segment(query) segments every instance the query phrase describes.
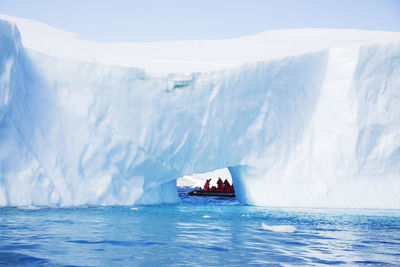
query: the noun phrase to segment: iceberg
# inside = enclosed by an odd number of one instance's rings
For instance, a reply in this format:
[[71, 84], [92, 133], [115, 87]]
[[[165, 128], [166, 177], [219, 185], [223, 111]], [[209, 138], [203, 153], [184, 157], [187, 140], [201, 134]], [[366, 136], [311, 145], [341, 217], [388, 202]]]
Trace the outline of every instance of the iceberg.
[[270, 31], [237, 39], [143, 43], [97, 43], [84, 40], [75, 34], [59, 30], [38, 22], [0, 15], [0, 206], [138, 205], [177, 202], [176, 178], [227, 167], [232, 177], [238, 199], [242, 202], [256, 205], [288, 207], [382, 208], [400, 209], [400, 33], [356, 30], [308, 29]]
[[261, 223], [262, 229], [265, 230], [274, 232], [285, 233], [294, 233], [298, 230], [297, 229], [295, 226], [289, 225], [267, 225], [263, 223]]

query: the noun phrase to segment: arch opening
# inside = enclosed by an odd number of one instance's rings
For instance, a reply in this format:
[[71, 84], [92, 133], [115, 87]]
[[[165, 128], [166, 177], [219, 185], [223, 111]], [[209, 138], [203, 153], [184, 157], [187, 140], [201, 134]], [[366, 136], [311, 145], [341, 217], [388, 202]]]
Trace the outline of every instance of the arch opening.
[[230, 197], [226, 199], [231, 202], [233, 201], [235, 202], [239, 200], [236, 194], [237, 194], [238, 190], [235, 183], [235, 178], [231, 174], [230, 167], [226, 167], [228, 168], [216, 169], [216, 170], [204, 173], [197, 173], [189, 176], [189, 175], [181, 177], [176, 180], [176, 185], [178, 194], [181, 200], [185, 201], [189, 196], [189, 192], [194, 191], [192, 190], [199, 189], [203, 190], [207, 179], [211, 179], [209, 185], [211, 191], [213, 187], [218, 188], [217, 182], [220, 177], [223, 181], [228, 180], [229, 184], [234, 186], [235, 197]]

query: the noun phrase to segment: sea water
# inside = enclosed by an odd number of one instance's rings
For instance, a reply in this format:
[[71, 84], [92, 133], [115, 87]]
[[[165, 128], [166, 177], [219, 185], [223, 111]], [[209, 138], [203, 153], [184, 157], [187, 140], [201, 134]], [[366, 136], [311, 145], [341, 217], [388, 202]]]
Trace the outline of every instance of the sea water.
[[[33, 207], [0, 209], [0, 265], [101, 266], [212, 266], [220, 265], [235, 266], [262, 266], [271, 264], [284, 265], [306, 265], [337, 264], [360, 265], [365, 264], [400, 265], [400, 211], [394, 210], [295, 209], [246, 206], [230, 198], [187, 196], [188, 188], [178, 188], [182, 199], [181, 203], [173, 205], [118, 207], [38, 208]], [[297, 231], [293, 233], [285, 233], [263, 230], [262, 225], [290, 225], [296, 227]]]

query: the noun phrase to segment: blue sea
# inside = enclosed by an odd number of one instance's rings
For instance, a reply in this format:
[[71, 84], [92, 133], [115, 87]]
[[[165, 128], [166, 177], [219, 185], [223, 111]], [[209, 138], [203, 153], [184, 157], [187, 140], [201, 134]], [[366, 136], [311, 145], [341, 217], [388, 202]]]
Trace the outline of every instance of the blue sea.
[[[317, 265], [400, 265], [400, 211], [382, 210], [300, 209], [258, 207], [243, 205], [233, 199], [213, 197], [192, 197], [187, 195], [189, 188], [178, 188], [182, 199], [180, 204], [166, 205], [123, 207], [34, 208], [0, 208], [0, 265], [11, 266], [30, 266], [34, 265], [57, 266], [222, 266]], [[263, 230], [260, 223], [268, 225], [291, 225], [297, 228], [296, 233], [282, 233]]]

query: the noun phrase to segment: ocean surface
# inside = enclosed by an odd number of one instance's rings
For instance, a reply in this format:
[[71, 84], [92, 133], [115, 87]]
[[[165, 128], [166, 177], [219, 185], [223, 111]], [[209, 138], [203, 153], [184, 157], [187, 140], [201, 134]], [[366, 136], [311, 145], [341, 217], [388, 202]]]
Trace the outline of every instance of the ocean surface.
[[[181, 204], [148, 206], [122, 207], [38, 208], [34, 207], [16, 208], [0, 208], [0, 266], [30, 266], [34, 265], [61, 266], [218, 266], [313, 265], [400, 265], [400, 210], [386, 210], [300, 209], [257, 207], [242, 205], [235, 200], [215, 197], [192, 197], [187, 195], [189, 188], [178, 188], [182, 199]], [[291, 225], [297, 228], [296, 233], [282, 233], [263, 230], [260, 223], [268, 225]]]

